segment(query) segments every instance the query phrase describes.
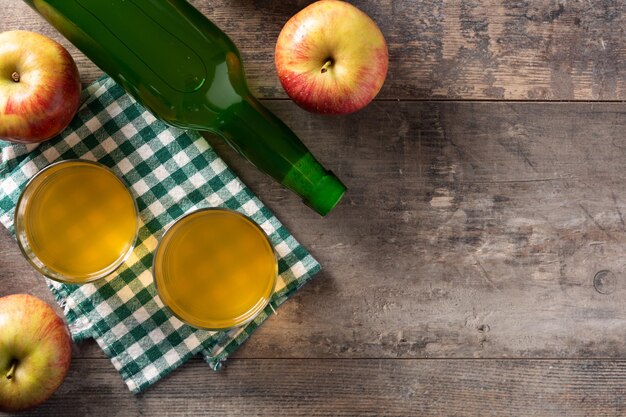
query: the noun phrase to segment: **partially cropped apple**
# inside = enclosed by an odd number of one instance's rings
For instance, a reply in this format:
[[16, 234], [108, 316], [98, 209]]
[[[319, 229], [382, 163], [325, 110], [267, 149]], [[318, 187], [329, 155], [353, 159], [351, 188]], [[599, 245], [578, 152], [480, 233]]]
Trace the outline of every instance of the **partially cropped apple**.
[[71, 121], [79, 106], [81, 89], [79, 73], [75, 63], [68, 51], [61, 45], [51, 39], [36, 33], [18, 30], [0, 33], [0, 139], [25, 143], [40, 142], [51, 138], [61, 132]]
[[18, 411], [35, 406], [46, 400], [58, 389], [65, 377], [71, 361], [71, 339], [65, 323], [47, 303], [33, 296], [25, 294], [16, 294], [0, 298], [0, 411]]
[[353, 5], [340, 0], [321, 0], [310, 5], [292, 17], [286, 24], [279, 35], [275, 51], [275, 64], [281, 84], [287, 93], [298, 105], [311, 112], [331, 114], [345, 114], [354, 112], [366, 106], [379, 92], [386, 77], [388, 65], [388, 50], [383, 34], [372, 19]]

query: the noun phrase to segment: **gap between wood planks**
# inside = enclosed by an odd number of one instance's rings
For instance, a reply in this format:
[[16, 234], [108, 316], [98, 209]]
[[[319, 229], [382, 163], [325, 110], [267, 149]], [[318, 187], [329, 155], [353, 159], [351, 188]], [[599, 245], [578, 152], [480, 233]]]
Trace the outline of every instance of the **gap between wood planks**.
[[[595, 104], [614, 103], [621, 104], [626, 103], [626, 100], [571, 100], [549, 99], [493, 99], [487, 98], [483, 99], [477, 98], [470, 98], [466, 99], [458, 98], [447, 98], [425, 97], [423, 98], [375, 98], [371, 103], [378, 102], [448, 102], [452, 103], [456, 102], [463, 103], [532, 103], [543, 104], [558, 103], [581, 104]], [[284, 97], [256, 97], [261, 101], [292, 101], [290, 98]]]
[[[537, 358], [527, 357], [430, 357], [426, 358], [422, 357], [404, 357], [400, 358], [378, 357], [272, 357], [231, 357], [225, 362], [225, 366], [236, 361], [406, 361], [440, 361], [447, 362], [452, 361], [456, 362], [465, 361], [515, 361], [542, 362], [548, 361], [555, 362], [601, 362], [626, 363], [626, 358], [596, 357], [539, 357]], [[110, 361], [109, 357], [97, 356], [81, 356], [72, 358], [73, 361], [88, 361], [97, 360]], [[205, 363], [203, 359], [197, 355], [187, 360], [192, 362]]]

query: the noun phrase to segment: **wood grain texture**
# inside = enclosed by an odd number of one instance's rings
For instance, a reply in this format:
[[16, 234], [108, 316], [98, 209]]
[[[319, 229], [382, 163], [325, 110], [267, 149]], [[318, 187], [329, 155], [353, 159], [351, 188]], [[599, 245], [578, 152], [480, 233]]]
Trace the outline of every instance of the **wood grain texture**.
[[[272, 102], [269, 106], [299, 132], [314, 152], [347, 183], [349, 192], [344, 202], [324, 220], [316, 217], [294, 197], [263, 178], [216, 140], [215, 146], [321, 262], [325, 269], [319, 277], [285, 306], [284, 312], [259, 331], [259, 342], [247, 345], [239, 354], [251, 357], [539, 357], [622, 357], [625, 352], [626, 327], [624, 259], [626, 198], [624, 190], [626, 151], [621, 139], [626, 116], [620, 104], [597, 104], [592, 107], [572, 104], [444, 103], [377, 103], [357, 116], [335, 119], [312, 117], [296, 110], [292, 103]], [[610, 270], [616, 276], [611, 288], [601, 293], [593, 286], [594, 275], [601, 270]]]
[[[362, 112], [343, 118], [314, 117], [284, 99], [264, 102], [296, 131], [319, 158], [347, 184], [350, 190], [342, 204], [324, 220], [316, 215], [294, 196], [251, 167], [217, 138], [209, 139], [219, 153], [318, 259], [325, 269], [255, 333], [219, 374], [195, 359], [140, 396], [131, 395], [102, 351], [91, 341], [76, 346], [69, 378], [51, 400], [26, 415], [67, 416], [305, 415], [562, 416], [624, 415], [626, 355], [626, 260], [623, 255], [626, 239], [626, 141], [626, 110], [621, 103], [574, 103], [440, 102], [427, 100], [625, 100], [625, 3], [605, 0], [563, 1], [472, 0], [378, 1], [355, 0], [355, 4], [378, 21], [390, 45], [390, 73], [378, 100]], [[266, 99], [286, 98], [274, 73], [272, 48], [283, 23], [310, 1], [232, 0], [192, 0], [193, 4], [227, 32], [240, 47], [253, 92]], [[0, 229], [0, 295], [26, 291], [54, 303], [41, 278], [26, 263], [8, 232]], [[0, 0], [0, 31], [23, 28], [47, 34], [69, 47], [87, 84], [102, 73], [21, 1]]]
[[[626, 38], [623, 33], [626, 22], [626, 3], [620, 1], [598, 0], [573, 1], [557, 0], [534, 1], [504, 0], [460, 0], [388, 1], [356, 0], [352, 2], [370, 15], [380, 26], [389, 44], [390, 62], [388, 79], [379, 97], [387, 99], [498, 99], [521, 100], [626, 100]], [[286, 97], [275, 74], [273, 52], [278, 33], [289, 18], [311, 1], [239, 0], [193, 0], [193, 4], [225, 31], [240, 48], [253, 92], [264, 98], [282, 98]], [[84, 83], [92, 82], [101, 72], [22, 2], [13, 0], [0, 0], [0, 30], [19, 29], [35, 30], [59, 40], [68, 47], [78, 62]]]
[[100, 417], [105, 416], [291, 416], [499, 416], [617, 416], [626, 414], [624, 377], [626, 373], [626, 362], [584, 361], [482, 360], [441, 361], [429, 360], [233, 360], [227, 368], [216, 374], [205, 369], [205, 365], [195, 359], [143, 394], [131, 396], [121, 382], [110, 377], [110, 364], [104, 360], [75, 360], [65, 383], [48, 402], [24, 416]]
[[[626, 193], [624, 188], [626, 151], [622, 136], [626, 122], [626, 111], [621, 104], [517, 103], [380, 102], [346, 119], [309, 115], [290, 102], [270, 101], [266, 104], [296, 130], [316, 155], [347, 184], [349, 191], [343, 202], [327, 218], [320, 218], [293, 195], [251, 167], [219, 140], [211, 140], [219, 152], [321, 263], [325, 269], [273, 317], [237, 355], [252, 358], [339, 358], [604, 357], [619, 358], [626, 355], [626, 260], [622, 254], [626, 243]], [[1, 241], [0, 290], [13, 292], [40, 282], [21, 259], [16, 246], [5, 233]], [[599, 292], [592, 279], [601, 270], [611, 270], [615, 279]], [[24, 280], [14, 279], [27, 270]]]

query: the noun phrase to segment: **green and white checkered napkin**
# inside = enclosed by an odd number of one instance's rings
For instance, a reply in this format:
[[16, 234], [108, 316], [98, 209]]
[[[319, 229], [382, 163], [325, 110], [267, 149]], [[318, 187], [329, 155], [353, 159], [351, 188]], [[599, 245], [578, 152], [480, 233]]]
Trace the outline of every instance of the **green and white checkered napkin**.
[[[41, 145], [0, 144], [0, 221], [13, 233], [13, 215], [18, 196], [28, 180], [40, 170], [55, 161], [77, 158], [98, 161], [111, 168], [126, 181], [135, 197], [140, 211], [140, 227], [137, 245], [133, 253], [117, 272], [101, 282], [79, 286], [47, 282], [59, 302], [63, 306], [75, 341], [93, 337], [106, 353], [132, 392], [137, 393], [155, 382], [199, 352], [214, 369], [218, 369], [222, 361], [248, 338], [253, 331], [281, 304], [319, 271], [320, 266], [277, 219], [230, 170], [200, 135], [169, 127], [157, 120], [108, 77], [102, 77], [83, 92], [84, 104], [71, 124], [61, 135]], [[201, 331], [186, 325], [170, 314], [157, 296], [150, 269], [159, 236], [168, 225], [186, 212], [208, 206], [219, 206], [237, 210], [249, 216], [263, 228], [275, 248], [279, 261], [279, 277], [271, 303], [255, 320], [244, 327], [226, 332]]]

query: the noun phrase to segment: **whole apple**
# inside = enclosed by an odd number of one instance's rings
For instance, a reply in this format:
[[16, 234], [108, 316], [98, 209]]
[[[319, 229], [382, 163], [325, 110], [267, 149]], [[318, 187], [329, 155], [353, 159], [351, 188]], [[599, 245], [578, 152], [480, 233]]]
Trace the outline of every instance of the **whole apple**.
[[0, 411], [18, 411], [35, 406], [49, 398], [61, 384], [68, 370], [71, 360], [71, 338], [64, 322], [47, 303], [33, 296], [25, 294], [16, 294], [0, 298]]
[[69, 53], [64, 47], [53, 40], [37, 33], [17, 30], [0, 33], [0, 139], [25, 143], [40, 142], [51, 138], [61, 132], [71, 121], [79, 106], [81, 89], [79, 72], [74, 61]]
[[340, 0], [321, 0], [310, 5], [292, 17], [285, 25], [279, 35], [275, 51], [275, 64], [281, 84], [287, 93], [298, 105], [311, 112], [331, 114], [348, 114], [365, 107], [379, 92], [386, 77], [388, 65], [388, 50], [383, 34], [372, 19], [353, 5]]

